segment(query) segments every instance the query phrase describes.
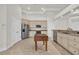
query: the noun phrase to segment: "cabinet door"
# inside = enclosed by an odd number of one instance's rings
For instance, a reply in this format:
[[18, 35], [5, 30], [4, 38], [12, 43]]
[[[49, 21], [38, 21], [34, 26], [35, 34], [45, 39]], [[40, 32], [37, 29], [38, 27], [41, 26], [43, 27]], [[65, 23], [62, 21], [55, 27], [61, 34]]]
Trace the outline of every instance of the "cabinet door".
[[69, 44], [70, 45], [74, 47], [75, 48], [79, 49], [79, 44], [78, 43], [74, 41], [70, 41]]
[[68, 43], [69, 49], [68, 49], [71, 53], [75, 54], [79, 54], [79, 48], [78, 50], [79, 44], [71, 39], [70, 41], [69, 39], [69, 45]]
[[79, 53], [78, 49], [75, 48], [71, 46], [70, 45], [69, 50], [70, 52], [74, 54], [78, 55]]
[[64, 40], [63, 44], [66, 49], [70, 48], [68, 47], [70, 42], [69, 40], [73, 40], [74, 38], [72, 35], [68, 34], [64, 34], [63, 37], [63, 42]]
[[74, 42], [75, 41], [79, 43], [79, 37], [77, 36], [75, 36], [74, 38]]
[[63, 38], [62, 36], [61, 33], [57, 33], [57, 42], [62, 45], [62, 43], [63, 41], [62, 42]]
[[58, 37], [57, 40], [58, 43], [61, 44], [62, 44], [62, 37]]
[[68, 41], [65, 37], [63, 40], [63, 44], [62, 42], [63, 46], [64, 47], [67, 49], [68, 49]]

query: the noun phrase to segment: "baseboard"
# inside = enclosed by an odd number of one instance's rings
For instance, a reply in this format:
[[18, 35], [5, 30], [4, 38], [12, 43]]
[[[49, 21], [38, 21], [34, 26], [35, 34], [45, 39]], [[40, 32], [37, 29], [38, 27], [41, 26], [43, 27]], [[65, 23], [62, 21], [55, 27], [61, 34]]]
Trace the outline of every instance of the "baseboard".
[[22, 40], [20, 39], [7, 46], [3, 49], [0, 49], [0, 52], [6, 51], [7, 50], [13, 46], [20, 41]]
[[20, 41], [22, 40], [20, 39], [16, 41], [9, 45], [7, 48], [8, 50], [10, 48]]
[[6, 46], [5, 48], [0, 49], [0, 52], [4, 52], [3, 51], [7, 50]]

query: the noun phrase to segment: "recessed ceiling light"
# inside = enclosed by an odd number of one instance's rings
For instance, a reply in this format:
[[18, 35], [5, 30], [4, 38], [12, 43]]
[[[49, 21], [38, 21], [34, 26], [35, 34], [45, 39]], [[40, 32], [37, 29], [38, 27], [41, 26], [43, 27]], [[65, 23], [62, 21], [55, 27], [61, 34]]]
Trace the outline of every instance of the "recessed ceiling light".
[[29, 10], [32, 8], [28, 7], [26, 8]]
[[44, 13], [46, 11], [45, 8], [41, 8], [41, 9]]
[[74, 10], [71, 10], [72, 13]]
[[71, 13], [76, 14], [74, 13], [79, 13], [79, 10], [77, 9], [75, 10], [71, 10]]
[[72, 13], [79, 13], [79, 10], [77, 9]]
[[75, 10], [70, 10], [71, 13], [75, 12], [73, 11]]

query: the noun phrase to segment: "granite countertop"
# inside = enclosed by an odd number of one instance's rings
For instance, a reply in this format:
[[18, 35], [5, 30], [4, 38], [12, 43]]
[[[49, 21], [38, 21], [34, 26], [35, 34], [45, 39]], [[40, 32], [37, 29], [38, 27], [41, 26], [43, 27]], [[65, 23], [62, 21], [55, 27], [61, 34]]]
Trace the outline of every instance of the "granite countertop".
[[79, 31], [75, 31], [65, 30], [55, 30], [55, 31], [59, 32], [70, 35], [78, 36], [79, 38]]

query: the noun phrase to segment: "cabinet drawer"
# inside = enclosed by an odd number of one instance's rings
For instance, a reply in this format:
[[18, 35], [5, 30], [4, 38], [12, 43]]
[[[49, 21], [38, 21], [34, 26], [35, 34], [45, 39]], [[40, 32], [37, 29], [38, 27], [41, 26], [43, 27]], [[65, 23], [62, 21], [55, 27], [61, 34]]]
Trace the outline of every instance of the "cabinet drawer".
[[63, 37], [62, 36], [58, 36], [57, 39], [62, 39]]
[[62, 43], [63, 37], [59, 35], [57, 37], [57, 41], [61, 43]]
[[64, 34], [61, 36], [65, 39], [71, 40], [74, 39], [74, 36], [73, 36], [69, 34]]
[[68, 50], [72, 53], [76, 55], [78, 55], [79, 53], [79, 51], [75, 48], [71, 46], [70, 46]]
[[69, 40], [65, 39], [63, 41], [63, 48], [64, 46], [67, 50], [68, 48], [68, 41]]
[[57, 33], [57, 37], [61, 37], [63, 35], [61, 33]]
[[67, 39], [69, 40], [73, 40], [74, 38], [75, 37], [71, 35], [67, 35]]
[[74, 47], [78, 49], [79, 49], [79, 44], [77, 42], [73, 41], [69, 41], [69, 45]]
[[58, 38], [57, 41], [58, 43], [62, 44], [62, 39]]
[[79, 42], [79, 37], [76, 37], [75, 35], [74, 40], [74, 41]]

